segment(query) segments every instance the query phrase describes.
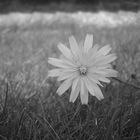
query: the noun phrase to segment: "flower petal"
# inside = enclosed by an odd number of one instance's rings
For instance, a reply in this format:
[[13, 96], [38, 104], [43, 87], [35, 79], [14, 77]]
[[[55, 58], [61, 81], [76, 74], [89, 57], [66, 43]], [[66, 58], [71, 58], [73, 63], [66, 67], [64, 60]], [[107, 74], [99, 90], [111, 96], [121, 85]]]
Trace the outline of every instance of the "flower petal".
[[75, 38], [73, 37], [75, 36], [71, 36], [70, 38], [69, 36], [69, 41], [71, 50], [74, 57], [77, 59], [79, 52], [79, 47]]
[[87, 34], [85, 39], [84, 46], [84, 52], [87, 53], [88, 53], [89, 49], [91, 49], [93, 44], [93, 35], [89, 34]]
[[79, 77], [77, 78], [73, 81], [71, 94], [70, 95], [70, 100], [68, 101], [72, 102], [76, 102], [75, 101], [77, 98], [80, 91], [80, 78]]
[[54, 58], [49, 58], [48, 63], [57, 67], [64, 68], [70, 68], [69, 64], [68, 64], [62, 60]]
[[91, 95], [95, 96], [100, 100], [104, 98], [102, 93], [99, 87], [89, 79], [86, 77], [85, 80], [85, 84], [87, 88]]
[[110, 83], [110, 80], [107, 78], [103, 77], [99, 76], [101, 77], [98, 77], [99, 81], [105, 82], [106, 83]]
[[84, 94], [84, 89], [85, 87], [83, 78], [81, 77], [80, 81], [81, 85], [80, 90], [80, 94], [84, 95], [82, 94]]
[[116, 59], [117, 58], [115, 54], [109, 54], [111, 55], [102, 56], [98, 55], [100, 56], [94, 58], [94, 60], [92, 57], [92, 61], [94, 61], [89, 65], [91, 66], [95, 65], [93, 66], [97, 65], [95, 66], [100, 66], [110, 63]]
[[98, 72], [106, 77], [117, 77], [118, 73], [116, 70], [110, 69], [106, 69], [102, 71], [100, 71]]
[[60, 95], [61, 95], [66, 91], [68, 90], [68, 87], [69, 89], [72, 83], [72, 79], [67, 79], [69, 80], [64, 81], [57, 90], [56, 92]]
[[93, 88], [92, 87], [91, 82], [89, 85], [89, 81], [87, 77], [86, 77], [84, 81], [85, 81], [85, 84], [87, 88], [91, 95], [92, 94], [94, 96], [95, 96], [95, 92]]
[[82, 104], [87, 104], [88, 102], [88, 91], [85, 85], [85, 82], [83, 78], [82, 81], [83, 86], [82, 84], [81, 86], [81, 91], [80, 96]]
[[65, 44], [59, 43], [57, 47], [58, 47], [58, 48], [62, 53], [65, 57], [71, 60], [72, 60], [73, 56], [72, 58], [72, 54], [69, 48], [64, 45]]
[[110, 80], [109, 79], [105, 77], [100, 75], [101, 74], [92, 74], [92, 77], [97, 80], [102, 81], [100, 82], [110, 83]]
[[116, 59], [117, 59], [117, 58], [116, 54], [111, 54], [106, 56], [104, 56], [106, 57], [102, 59], [100, 63], [100, 65], [110, 63]]
[[93, 46], [93, 47], [89, 49], [88, 54], [90, 57], [91, 59], [91, 55], [93, 58], [98, 51], [99, 47], [99, 45], [97, 44]]
[[60, 81], [65, 80], [70, 78], [73, 79], [77, 77], [78, 75], [78, 73], [76, 72], [62, 72], [64, 73], [60, 74], [58, 79], [56, 80]]
[[95, 89], [95, 96], [99, 99], [97, 100], [102, 100], [104, 98], [101, 90], [96, 84], [93, 84], [93, 88]]
[[60, 60], [61, 60], [65, 63], [74, 68], [78, 67], [77, 66], [74, 60], [71, 61], [65, 57], [66, 56], [61, 55]]
[[102, 55], [106, 55], [110, 52], [112, 48], [111, 49], [110, 45], [107, 45], [103, 47], [97, 52], [100, 53]]
[[93, 82], [96, 84], [97, 84], [103, 87], [103, 86], [99, 81], [98, 79], [94, 77], [91, 73], [88, 73], [87, 78], [88, 78]]
[[92, 73], [96, 72], [100, 70], [104, 71], [106, 69], [111, 69], [112, 68], [111, 64], [107, 64], [100, 66], [98, 66], [94, 65], [96, 66], [93, 65], [88, 67], [88, 71]]
[[62, 71], [62, 69], [54, 69], [49, 71], [48, 72], [48, 77], [56, 77], [60, 75]]
[[96, 58], [99, 47], [100, 46], [96, 44], [96, 45], [93, 46], [93, 48], [89, 49], [87, 56], [88, 54], [88, 65], [90, 65], [94, 60]]
[[87, 104], [88, 102], [88, 91], [89, 90], [85, 89], [85, 93], [83, 94], [84, 95], [80, 94], [82, 104]]
[[107, 69], [111, 69], [112, 65], [111, 67], [111, 64], [104, 64], [106, 65], [99, 66], [93, 65], [88, 67], [88, 72], [94, 74], [95, 73], [99, 73], [101, 70], [101, 72]]
[[[89, 69], [89, 71], [88, 71], [89, 73], [88, 73], [90, 76], [89, 77], [91, 77], [92, 79], [97, 80], [102, 82], [110, 83], [110, 80], [108, 78], [105, 77], [111, 77], [111, 76], [108, 76], [109, 74], [106, 72], [106, 69], [102, 69], [100, 70], [100, 69], [96, 69], [95, 70], [91, 68], [91, 69]], [[108, 75], [107, 75], [108, 74]]]

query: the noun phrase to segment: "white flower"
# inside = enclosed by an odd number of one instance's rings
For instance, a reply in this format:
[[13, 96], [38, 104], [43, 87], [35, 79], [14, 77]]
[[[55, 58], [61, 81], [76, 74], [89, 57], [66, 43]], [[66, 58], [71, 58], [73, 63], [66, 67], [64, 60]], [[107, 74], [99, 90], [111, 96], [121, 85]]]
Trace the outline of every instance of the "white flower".
[[88, 93], [89, 93], [94, 96], [95, 96], [100, 100], [104, 98], [102, 93], [98, 85], [102, 86], [103, 85], [99, 82], [104, 82], [108, 83], [111, 81], [107, 78], [110, 77], [116, 77], [117, 75], [117, 71], [113, 70], [110, 63], [116, 59], [116, 55], [114, 54], [108, 54], [111, 50], [111, 46], [107, 45], [99, 49], [98, 45], [93, 46], [93, 35], [87, 34], [85, 41], [83, 46], [78, 46], [77, 42], [73, 36], [69, 37], [70, 48], [69, 48], [62, 44], [59, 44], [58, 47], [62, 54], [60, 58], [61, 59], [53, 58], [49, 58], [48, 63], [57, 67], [56, 69], [50, 70], [48, 76], [53, 77], [58, 77], [58, 81], [63, 81], [63, 82], [56, 92], [60, 95], [61, 95], [71, 87], [72, 87], [70, 97], [70, 102], [75, 102], [75, 101], [80, 93], [81, 100], [82, 104], [87, 104], [88, 102]]

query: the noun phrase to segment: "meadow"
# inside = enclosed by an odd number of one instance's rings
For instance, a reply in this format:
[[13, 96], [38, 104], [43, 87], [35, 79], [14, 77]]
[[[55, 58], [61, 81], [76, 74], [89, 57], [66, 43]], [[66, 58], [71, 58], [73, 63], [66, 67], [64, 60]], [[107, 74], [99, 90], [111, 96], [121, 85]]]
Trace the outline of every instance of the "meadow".
[[[90, 13], [83, 12], [75, 13], [61, 13], [23, 13], [16, 13], [0, 15], [0, 139], [5, 140], [140, 140], [140, 13], [124, 12], [112, 13], [108, 12]], [[75, 36], [79, 43], [83, 41], [87, 33], [92, 33], [94, 37], [94, 44], [105, 45], [110, 44], [113, 52], [117, 53], [117, 60], [111, 65], [120, 73], [116, 79], [111, 79], [111, 83], [101, 88], [105, 98], [101, 101], [99, 101], [95, 98], [90, 96], [89, 103], [88, 105], [81, 105], [79, 98], [74, 104], [69, 102], [69, 91], [61, 97], [56, 94], [56, 91], [60, 83], [58, 83], [55, 79], [47, 77], [48, 70], [52, 68], [47, 62], [48, 57], [58, 57], [60, 53], [57, 48], [57, 45], [60, 41], [68, 46], [68, 38], [71, 34]]]

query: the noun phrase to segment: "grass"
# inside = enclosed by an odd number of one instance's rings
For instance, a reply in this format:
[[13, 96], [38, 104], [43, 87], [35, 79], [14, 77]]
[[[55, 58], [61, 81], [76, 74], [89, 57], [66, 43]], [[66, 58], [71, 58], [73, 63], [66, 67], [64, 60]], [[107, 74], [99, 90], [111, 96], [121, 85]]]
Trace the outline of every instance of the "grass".
[[[0, 139], [5, 140], [136, 140], [140, 139], [140, 24], [121, 25], [113, 28], [104, 27], [98, 27], [92, 24], [86, 24], [81, 26], [75, 22], [70, 20], [66, 23], [60, 20], [60, 21], [54, 21], [50, 24], [45, 24], [38, 22], [28, 26], [19, 26], [15, 24], [9, 25], [1, 25], [0, 30], [0, 101]], [[60, 42], [68, 45], [68, 36], [73, 34], [80, 43], [87, 33], [93, 33], [94, 37], [94, 43], [97, 43], [101, 45], [110, 44], [113, 48], [112, 52], [117, 53], [118, 59], [113, 65], [114, 69], [119, 71], [118, 80], [113, 78], [111, 83], [102, 88], [105, 99], [99, 102], [96, 98], [90, 96], [89, 103], [88, 105], [81, 105], [79, 98], [74, 104], [69, 102], [69, 91], [61, 97], [56, 94], [56, 90], [59, 85], [54, 79], [48, 79], [47, 75], [48, 69], [52, 68], [47, 62], [47, 58], [50, 56], [55, 57], [60, 56], [56, 46]]]

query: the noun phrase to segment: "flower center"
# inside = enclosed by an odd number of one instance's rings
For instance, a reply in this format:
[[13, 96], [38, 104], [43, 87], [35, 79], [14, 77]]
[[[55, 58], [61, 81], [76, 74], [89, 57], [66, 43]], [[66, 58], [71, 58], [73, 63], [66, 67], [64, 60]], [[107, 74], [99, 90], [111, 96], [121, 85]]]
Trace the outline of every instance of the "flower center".
[[87, 67], [83, 66], [80, 66], [79, 69], [81, 75], [86, 75], [87, 71]]

